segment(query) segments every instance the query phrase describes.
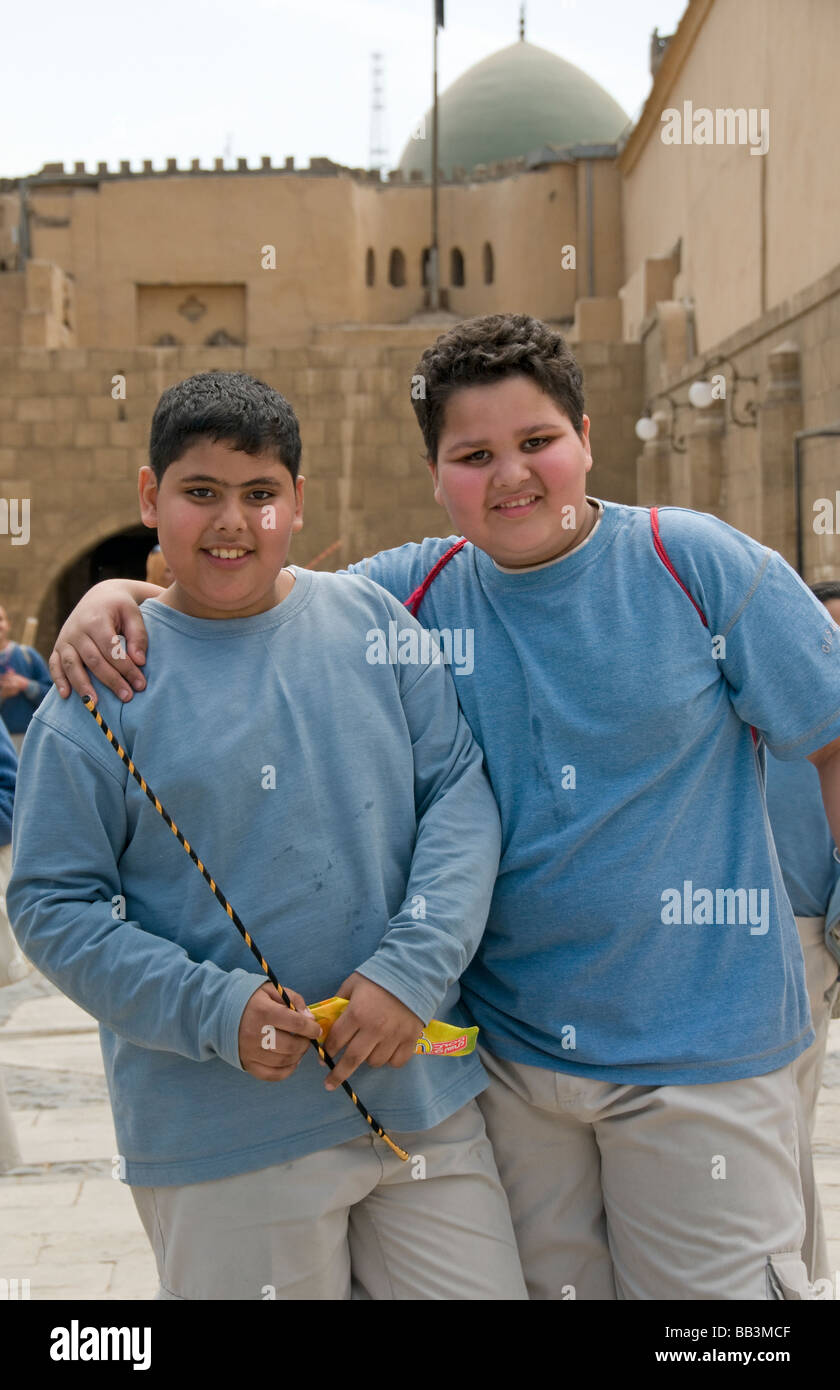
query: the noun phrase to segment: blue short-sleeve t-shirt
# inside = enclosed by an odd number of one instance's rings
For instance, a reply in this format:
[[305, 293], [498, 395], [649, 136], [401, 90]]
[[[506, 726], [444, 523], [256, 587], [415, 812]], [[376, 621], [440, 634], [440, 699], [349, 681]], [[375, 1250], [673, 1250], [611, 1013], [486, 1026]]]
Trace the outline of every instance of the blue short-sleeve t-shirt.
[[[659, 510], [660, 536], [668, 558], [709, 626], [656, 552], [649, 510], [605, 502], [600, 522], [584, 544], [551, 565], [511, 574], [468, 543], [435, 578], [418, 613], [421, 623], [438, 631], [442, 649], [471, 655], [452, 669], [461, 705], [484, 754], [503, 822], [502, 860], [484, 939], [461, 985], [488, 1049], [511, 1060], [629, 1084], [708, 1083], [770, 1072], [798, 1056], [813, 1039], [799, 941], [770, 831], [764, 793], [764, 745], [780, 759], [804, 758], [840, 735], [840, 630], [782, 557], [712, 516], [672, 507]], [[413, 591], [455, 538], [399, 547], [354, 566], [403, 599]]]

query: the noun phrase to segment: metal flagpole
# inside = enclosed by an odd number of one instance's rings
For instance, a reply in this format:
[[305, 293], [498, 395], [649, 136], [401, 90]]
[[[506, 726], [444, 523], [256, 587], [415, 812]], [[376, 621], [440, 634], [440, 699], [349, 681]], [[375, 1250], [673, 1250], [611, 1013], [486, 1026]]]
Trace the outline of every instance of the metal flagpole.
[[429, 266], [430, 306], [432, 310], [438, 310], [440, 305], [439, 245], [438, 240], [438, 182], [439, 138], [438, 115], [437, 59], [438, 28], [444, 27], [444, 0], [434, 0], [433, 76], [432, 141], [432, 167], [431, 174], [432, 208], [431, 249]]

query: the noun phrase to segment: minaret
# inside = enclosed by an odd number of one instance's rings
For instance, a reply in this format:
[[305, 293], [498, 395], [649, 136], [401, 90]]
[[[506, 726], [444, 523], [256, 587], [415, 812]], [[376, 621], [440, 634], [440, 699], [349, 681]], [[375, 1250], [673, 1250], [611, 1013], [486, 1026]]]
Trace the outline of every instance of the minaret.
[[525, 41], [525, 5], [524, 0], [523, 1], [520, 6], [519, 29], [519, 41]]

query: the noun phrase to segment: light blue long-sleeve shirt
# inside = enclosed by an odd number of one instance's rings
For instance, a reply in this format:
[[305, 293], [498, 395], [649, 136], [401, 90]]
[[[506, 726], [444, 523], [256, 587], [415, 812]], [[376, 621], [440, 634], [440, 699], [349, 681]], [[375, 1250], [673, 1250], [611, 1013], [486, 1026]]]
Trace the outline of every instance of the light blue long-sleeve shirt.
[[[230, 900], [281, 981], [313, 1002], [332, 995], [354, 969], [392, 992], [425, 1022], [433, 1015], [461, 1023], [458, 980], [481, 938], [498, 864], [500, 820], [477, 747], [460, 712], [449, 671], [431, 656], [412, 665], [370, 663], [371, 635], [406, 613], [371, 582], [295, 569], [296, 585], [282, 604], [254, 617], [219, 621], [194, 619], [151, 599], [142, 605], [149, 636], [147, 689], [125, 705], [97, 684], [101, 714]], [[292, 1078], [270, 1085], [241, 1068], [237, 1037], [244, 1006], [266, 978], [196, 869], [76, 695], [64, 703], [54, 690], [37, 712], [23, 749], [14, 827], [14, 871], [8, 894], [9, 914], [22, 949], [58, 987], [101, 1021], [101, 1039], [119, 1146], [128, 1183], [157, 1186], [189, 1183], [252, 1170], [343, 1142], [369, 1130], [342, 1090], [329, 1094], [314, 1050], [307, 1051]], [[360, 1067], [352, 1083], [381, 1125], [397, 1131], [426, 1130], [451, 1114], [487, 1084], [475, 1056], [457, 1060], [415, 1057], [403, 1069]]]
[[[781, 557], [714, 517], [670, 506], [659, 511], [662, 540], [677, 571], [707, 618], [708, 628], [655, 551], [648, 509], [605, 502], [603, 518], [584, 544], [554, 563], [526, 572], [504, 572], [481, 550], [466, 544], [431, 584], [418, 616], [456, 651], [471, 647], [473, 658], [455, 678], [459, 699], [484, 755], [502, 816], [502, 858], [485, 936], [461, 984], [488, 1050], [510, 1060], [619, 1083], [654, 1085], [715, 1082], [766, 1073], [789, 1063], [813, 1041], [800, 944], [772, 841], [764, 798], [762, 751], [754, 746], [751, 724], [781, 759], [802, 759], [840, 735], [840, 629]], [[456, 537], [386, 551], [353, 567], [405, 599], [416, 588]]]

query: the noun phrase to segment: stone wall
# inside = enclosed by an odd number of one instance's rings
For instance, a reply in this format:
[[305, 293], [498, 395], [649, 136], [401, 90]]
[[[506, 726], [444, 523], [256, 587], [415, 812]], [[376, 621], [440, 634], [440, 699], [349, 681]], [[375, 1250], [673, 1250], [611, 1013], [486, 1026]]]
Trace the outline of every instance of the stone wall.
[[[622, 151], [619, 164], [623, 177], [623, 237], [626, 281], [630, 281], [648, 258], [667, 257], [681, 241], [680, 266], [673, 288], [674, 298], [690, 297], [696, 305], [698, 345], [704, 351], [823, 276], [837, 263], [840, 181], [836, 176], [837, 83], [836, 56], [840, 48], [840, 6], [821, 0], [802, 0], [796, 4], [758, 0], [691, 0], [663, 58], [645, 107]], [[749, 143], [663, 143], [662, 111], [684, 112], [687, 101], [695, 117], [699, 109], [755, 111], [756, 128], [763, 111], [767, 153], [751, 154]]]
[[[663, 349], [664, 304], [646, 326], [643, 334], [646, 394], [661, 411], [660, 437], [643, 447], [638, 467], [638, 503], [683, 505], [709, 511], [779, 551], [794, 565], [797, 557], [794, 439], [796, 432], [840, 424], [840, 266], [818, 281], [675, 371], [666, 367]], [[804, 444], [801, 496], [804, 575], [807, 581], [840, 576], [840, 520], [835, 498], [840, 485], [840, 438], [813, 439]], [[732, 390], [731, 368], [719, 367], [727, 379], [727, 399], [706, 411], [693, 410], [685, 403], [691, 382], [709, 377], [705, 362], [718, 355], [729, 360], [742, 378], [756, 377]], [[670, 409], [656, 392], [668, 393], [677, 404], [675, 437], [685, 436], [685, 453], [669, 447]], [[814, 505], [822, 498], [832, 502], [834, 529], [825, 532], [814, 526], [825, 509]], [[750, 419], [749, 401], [756, 402], [756, 425], [735, 423]]]
[[[428, 293], [422, 273], [430, 238], [431, 194], [428, 185], [374, 182], [349, 170], [169, 171], [165, 173], [71, 174], [49, 166], [27, 183], [29, 257], [60, 269], [73, 288], [72, 325], [73, 339], [25, 336], [21, 323], [0, 312], [0, 346], [107, 346], [125, 344], [212, 345], [214, 331], [224, 327], [230, 340], [259, 347], [304, 345], [316, 326], [336, 324], [403, 324], [424, 307]], [[512, 170], [504, 175], [443, 183], [439, 195], [440, 283], [458, 317], [512, 309], [570, 323], [577, 297], [616, 295], [622, 279], [621, 180], [613, 157], [558, 159], [541, 168]], [[206, 314], [192, 320], [189, 307], [235, 291], [242, 297], [241, 310], [206, 303]], [[13, 191], [0, 191], [5, 220], [20, 216]], [[15, 268], [0, 255], [0, 283]], [[393, 253], [402, 258], [399, 276], [390, 261]]]
[[[418, 356], [440, 329], [426, 327], [323, 331], [312, 346], [301, 348], [0, 349], [0, 494], [7, 499], [30, 499], [30, 539], [27, 545], [12, 545], [10, 535], [0, 535], [0, 600], [7, 606], [16, 635], [28, 614], [41, 617], [37, 647], [47, 655], [60, 620], [60, 578], [100, 542], [138, 525], [137, 470], [147, 459], [148, 428], [157, 398], [166, 387], [200, 370], [248, 370], [289, 396], [301, 420], [306, 507], [304, 531], [293, 540], [292, 561], [305, 565], [336, 541], [342, 542], [321, 564], [332, 570], [381, 548], [452, 531], [447, 514], [434, 503], [420, 435], [410, 403], [410, 378]], [[635, 344], [582, 344], [581, 349], [595, 461], [590, 490], [620, 501], [634, 501], [637, 444], [632, 428], [641, 408], [641, 358]], [[125, 377], [125, 400], [112, 398], [113, 377]]]

